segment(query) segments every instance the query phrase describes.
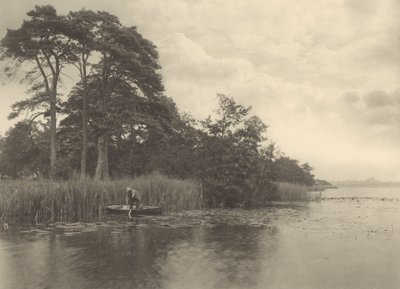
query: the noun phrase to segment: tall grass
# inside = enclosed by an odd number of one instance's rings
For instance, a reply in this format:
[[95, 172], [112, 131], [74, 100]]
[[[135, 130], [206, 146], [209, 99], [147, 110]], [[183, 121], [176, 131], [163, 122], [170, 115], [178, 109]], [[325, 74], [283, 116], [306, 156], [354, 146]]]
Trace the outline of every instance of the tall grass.
[[[202, 190], [201, 185], [189, 180], [172, 179], [157, 173], [153, 173], [153, 174], [136, 178], [133, 180], [124, 179], [119, 181], [124, 183], [124, 188], [128, 186], [132, 187], [141, 192], [140, 197], [142, 203], [163, 206], [163, 210], [167, 212], [171, 212], [183, 210], [187, 210], [200, 209], [202, 206]], [[125, 201], [125, 192], [123, 195]]]
[[192, 181], [172, 179], [159, 174], [139, 177], [131, 179], [127, 178], [123, 179], [99, 181], [89, 178], [83, 180], [75, 179], [64, 181], [48, 181], [16, 180], [0, 181], [0, 218], [4, 219], [13, 216], [29, 215], [38, 220], [81, 221], [103, 216], [105, 212], [105, 205], [112, 203], [125, 203], [125, 188], [129, 186], [134, 188], [140, 192], [141, 203], [147, 205], [160, 205], [167, 212], [200, 208], [202, 203], [201, 192], [201, 186]]
[[274, 184], [276, 184], [277, 195], [278, 201], [285, 202], [302, 202], [311, 201], [313, 200], [313, 196], [310, 192], [310, 188], [311, 187], [302, 185], [290, 183], [285, 183], [279, 182]]

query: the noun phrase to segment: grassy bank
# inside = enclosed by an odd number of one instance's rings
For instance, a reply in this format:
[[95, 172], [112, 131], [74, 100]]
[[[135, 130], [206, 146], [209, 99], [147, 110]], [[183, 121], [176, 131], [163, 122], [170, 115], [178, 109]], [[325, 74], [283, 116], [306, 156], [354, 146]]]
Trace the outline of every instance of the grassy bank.
[[286, 202], [305, 202], [318, 200], [319, 194], [311, 193], [311, 187], [297, 184], [289, 183], [284, 183], [279, 182], [275, 183], [277, 192], [276, 194], [277, 198], [277, 201]]
[[201, 207], [201, 187], [192, 181], [171, 179], [159, 174], [153, 174], [132, 179], [126, 179], [99, 181], [88, 178], [84, 180], [52, 181], [11, 180], [7, 181], [0, 181], [0, 218], [4, 219], [13, 216], [29, 215], [38, 220], [79, 221], [89, 220], [94, 217], [102, 217], [105, 213], [105, 205], [111, 203], [125, 203], [125, 186], [131, 186], [140, 192], [140, 196], [142, 204], [161, 205], [166, 212], [184, 210], [197, 209]]

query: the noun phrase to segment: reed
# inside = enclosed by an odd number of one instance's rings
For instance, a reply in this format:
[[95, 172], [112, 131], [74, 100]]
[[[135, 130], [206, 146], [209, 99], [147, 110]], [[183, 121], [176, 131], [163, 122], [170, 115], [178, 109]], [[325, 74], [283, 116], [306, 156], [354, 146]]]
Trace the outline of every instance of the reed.
[[0, 181], [0, 218], [6, 219], [12, 216], [28, 215], [37, 220], [70, 221], [82, 221], [105, 216], [105, 205], [111, 203], [125, 203], [125, 189], [128, 185], [139, 191], [142, 204], [157, 205], [162, 206], [164, 211], [169, 212], [183, 210], [199, 209], [202, 203], [201, 186], [192, 181], [172, 179], [157, 173], [142, 177], [99, 181], [91, 178], [62, 181], [36, 180], [8, 180]]
[[303, 202], [312, 201], [312, 196], [310, 192], [310, 187], [308, 186], [290, 183], [276, 182], [276, 186], [278, 201], [285, 202]]

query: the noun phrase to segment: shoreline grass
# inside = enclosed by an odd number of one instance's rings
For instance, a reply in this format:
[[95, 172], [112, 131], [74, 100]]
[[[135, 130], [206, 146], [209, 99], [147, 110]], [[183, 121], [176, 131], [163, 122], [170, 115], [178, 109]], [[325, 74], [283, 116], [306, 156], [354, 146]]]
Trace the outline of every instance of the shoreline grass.
[[90, 178], [81, 180], [73, 179], [64, 181], [32, 180], [8, 180], [0, 182], [0, 218], [4, 219], [14, 216], [28, 215], [36, 220], [77, 221], [85, 221], [94, 218], [102, 218], [105, 214], [105, 205], [112, 203], [125, 203], [125, 188], [129, 186], [134, 188], [140, 192], [141, 204], [160, 205], [165, 212], [197, 209], [201, 208], [202, 200], [201, 186], [192, 181], [172, 179], [156, 173], [146, 176], [101, 181]]
[[297, 184], [281, 182], [280, 182], [273, 183], [276, 185], [277, 195], [277, 201], [284, 202], [303, 202], [318, 201], [318, 195], [320, 200], [320, 194], [314, 195], [316, 194], [311, 193], [312, 188], [308, 186]]

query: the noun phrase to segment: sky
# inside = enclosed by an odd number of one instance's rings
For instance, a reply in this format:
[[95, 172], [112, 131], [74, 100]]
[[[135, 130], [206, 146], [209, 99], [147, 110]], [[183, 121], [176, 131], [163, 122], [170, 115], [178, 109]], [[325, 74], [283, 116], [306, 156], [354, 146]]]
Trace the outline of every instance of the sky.
[[[51, 4], [62, 14], [78, 9], [104, 10], [116, 15], [124, 25], [137, 27], [144, 37], [156, 44], [160, 55], [161, 72], [167, 95], [173, 98], [180, 110], [188, 112], [197, 118], [205, 118], [216, 109], [216, 95], [220, 93], [233, 97], [238, 103], [252, 107], [252, 113], [259, 116], [268, 126], [267, 136], [269, 140], [275, 142], [285, 155], [312, 164], [316, 177], [330, 180], [361, 179], [373, 177], [383, 180], [400, 180], [400, 1], [396, 0], [116, 0], [33, 1], [25, 0], [13, 1], [0, 0], [0, 38], [4, 37], [7, 28], [19, 28], [26, 13], [36, 5]], [[25, 97], [26, 88], [16, 80], [7, 80], [2, 77], [0, 87], [0, 133], [4, 134], [13, 123], [7, 120], [11, 104]]]

